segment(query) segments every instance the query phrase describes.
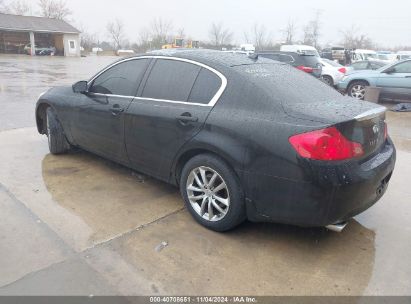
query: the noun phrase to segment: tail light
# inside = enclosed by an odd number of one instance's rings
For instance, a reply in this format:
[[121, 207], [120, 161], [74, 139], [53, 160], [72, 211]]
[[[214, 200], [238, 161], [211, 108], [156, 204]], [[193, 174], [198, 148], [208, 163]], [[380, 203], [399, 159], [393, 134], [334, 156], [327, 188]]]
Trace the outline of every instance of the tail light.
[[346, 73], [346, 68], [344, 67], [342, 67], [338, 69], [338, 71], [344, 74]]
[[297, 69], [301, 70], [308, 73], [313, 73], [313, 69], [314, 70], [312, 67], [302, 66], [297, 66]]
[[325, 129], [317, 130], [292, 136], [289, 138], [289, 142], [301, 157], [318, 160], [328, 161], [349, 159], [360, 156], [364, 154], [363, 148], [360, 143], [353, 142], [347, 139], [334, 127], [330, 127]]

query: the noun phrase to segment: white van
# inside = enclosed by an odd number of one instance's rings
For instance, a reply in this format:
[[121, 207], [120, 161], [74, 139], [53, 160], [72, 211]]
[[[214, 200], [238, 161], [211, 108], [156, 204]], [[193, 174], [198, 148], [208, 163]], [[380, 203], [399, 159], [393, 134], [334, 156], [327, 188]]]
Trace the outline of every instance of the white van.
[[303, 53], [309, 55], [314, 55], [318, 57], [320, 57], [319, 53], [318, 53], [317, 49], [311, 46], [305, 45], [282, 45], [280, 49], [280, 51], [288, 52], [292, 52]]
[[241, 44], [240, 46], [240, 50], [243, 51], [251, 53], [254, 53], [255, 51], [255, 46], [252, 44]]

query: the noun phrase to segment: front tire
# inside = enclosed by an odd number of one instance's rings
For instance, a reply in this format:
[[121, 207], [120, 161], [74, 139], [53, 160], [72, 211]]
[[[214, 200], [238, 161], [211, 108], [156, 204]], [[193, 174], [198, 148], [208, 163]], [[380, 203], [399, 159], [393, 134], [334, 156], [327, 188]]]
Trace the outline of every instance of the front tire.
[[246, 217], [243, 192], [235, 172], [220, 158], [211, 154], [201, 154], [189, 160], [183, 168], [180, 180], [180, 191], [187, 208], [196, 221], [202, 225], [212, 230], [221, 232], [229, 230], [235, 227], [244, 221]]
[[46, 109], [47, 121], [47, 131], [49, 151], [53, 154], [60, 154], [65, 153], [70, 150], [70, 145], [67, 140], [64, 133], [63, 129], [60, 123], [57, 118], [55, 111], [50, 107]]
[[359, 100], [364, 100], [365, 96], [365, 89], [367, 85], [368, 87], [368, 83], [364, 81], [355, 81], [349, 85], [347, 92], [348, 91], [348, 96], [355, 98]]

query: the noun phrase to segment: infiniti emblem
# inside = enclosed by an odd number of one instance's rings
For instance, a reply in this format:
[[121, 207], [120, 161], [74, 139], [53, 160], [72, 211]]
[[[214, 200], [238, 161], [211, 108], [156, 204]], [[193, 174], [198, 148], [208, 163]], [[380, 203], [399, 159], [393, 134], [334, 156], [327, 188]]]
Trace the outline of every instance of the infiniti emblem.
[[373, 128], [374, 135], [375, 133], [376, 135], [379, 131], [379, 129], [378, 125], [374, 125]]

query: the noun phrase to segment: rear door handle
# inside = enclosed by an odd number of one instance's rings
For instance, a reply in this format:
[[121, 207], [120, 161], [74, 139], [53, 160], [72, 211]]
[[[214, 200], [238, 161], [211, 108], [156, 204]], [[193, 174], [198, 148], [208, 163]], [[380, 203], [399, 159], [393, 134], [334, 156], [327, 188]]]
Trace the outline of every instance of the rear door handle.
[[196, 122], [198, 121], [198, 117], [195, 117], [191, 115], [192, 114], [187, 112], [185, 113], [184, 113], [179, 116], [177, 116], [177, 120], [184, 124], [190, 122]]
[[405, 78], [411, 78], [411, 74], [410, 76], [405, 76]]

